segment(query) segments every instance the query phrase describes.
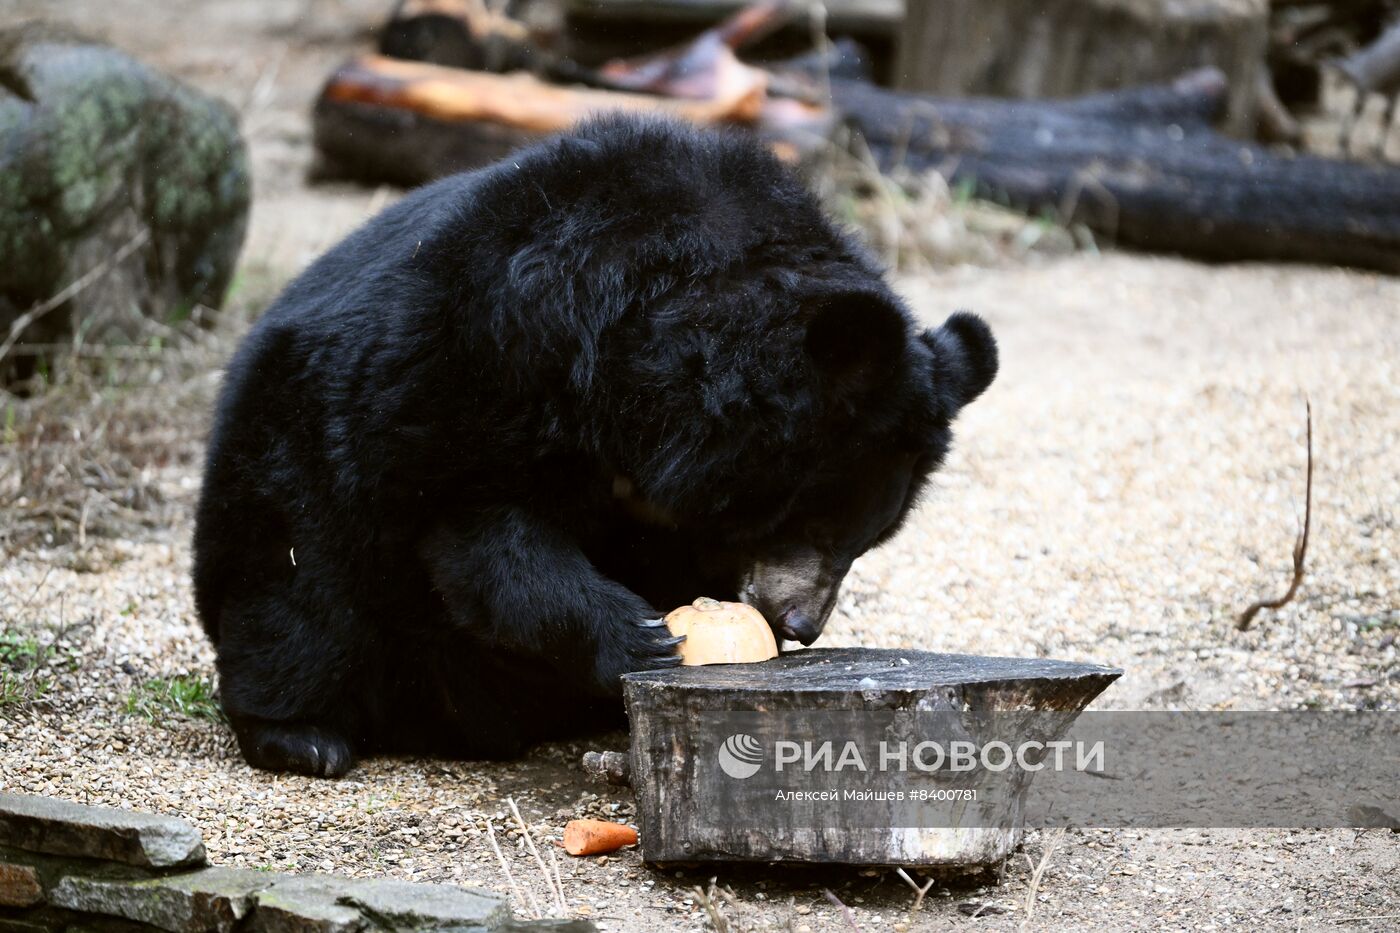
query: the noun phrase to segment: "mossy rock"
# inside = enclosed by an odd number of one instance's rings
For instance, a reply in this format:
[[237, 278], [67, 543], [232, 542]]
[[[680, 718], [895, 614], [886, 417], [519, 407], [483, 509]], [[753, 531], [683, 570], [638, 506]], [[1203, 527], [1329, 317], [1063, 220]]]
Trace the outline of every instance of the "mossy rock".
[[[0, 341], [20, 314], [52, 296], [144, 235], [144, 242], [100, 279], [24, 331], [27, 343], [54, 343], [81, 328], [86, 340], [142, 338], [144, 318], [166, 323], [187, 317], [195, 307], [216, 309], [222, 304], [246, 231], [251, 195], [247, 153], [233, 109], [111, 48], [47, 24], [31, 23], [0, 29]], [[25, 356], [16, 363], [0, 362], [0, 381], [23, 374]]]

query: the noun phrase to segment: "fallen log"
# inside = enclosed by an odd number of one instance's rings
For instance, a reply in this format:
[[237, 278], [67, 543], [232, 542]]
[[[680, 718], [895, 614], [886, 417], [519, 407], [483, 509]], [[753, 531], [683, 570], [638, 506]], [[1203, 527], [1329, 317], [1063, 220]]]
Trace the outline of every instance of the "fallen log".
[[410, 186], [494, 161], [520, 146], [568, 128], [590, 114], [609, 111], [653, 112], [678, 116], [701, 124], [756, 123], [764, 104], [762, 83], [727, 86], [725, 96], [707, 100], [683, 100], [548, 84], [525, 72], [501, 75], [367, 55], [347, 62], [331, 76], [318, 99], [312, 118], [316, 148], [342, 173]]
[[568, 128], [589, 115], [612, 111], [643, 112], [671, 115], [703, 125], [743, 125], [771, 143], [780, 156], [793, 161], [826, 137], [832, 121], [828, 109], [794, 100], [771, 98], [765, 94], [766, 72], [746, 68], [747, 76], [730, 71], [728, 79], [716, 86], [714, 97], [687, 99], [550, 84], [524, 72], [502, 75], [366, 55], [346, 63], [331, 76], [319, 97], [313, 113], [314, 142], [334, 173], [409, 186], [497, 160], [519, 147]]
[[[955, 185], [971, 184], [976, 194], [1027, 212], [1053, 215], [1064, 224], [1082, 224], [1121, 245], [1217, 260], [1288, 260], [1341, 264], [1400, 273], [1400, 170], [1281, 152], [1225, 137], [1214, 127], [1228, 116], [1236, 89], [1218, 70], [1202, 69], [1174, 82], [1059, 101], [953, 99], [885, 90], [865, 81], [813, 75], [799, 67], [767, 71], [739, 62], [732, 48], [776, 25], [791, 11], [789, 2], [769, 0], [743, 12], [684, 46], [644, 58], [587, 69], [589, 81], [612, 88], [560, 86], [526, 74], [500, 75], [373, 57], [350, 62], [332, 77], [316, 106], [316, 144], [342, 171], [408, 185], [488, 162], [548, 133], [564, 130], [591, 112], [622, 110], [670, 113], [704, 124], [737, 124], [750, 127], [793, 162], [825, 141], [835, 111], [863, 136], [886, 170], [897, 166], [941, 172]], [[830, 89], [832, 109], [815, 104]], [[450, 0], [413, 0], [420, 7]]]
[[1208, 72], [1190, 76], [1169, 86], [1103, 94], [1066, 102], [1020, 102], [947, 99], [887, 91], [862, 82], [833, 81], [833, 101], [888, 171], [899, 161], [909, 169], [938, 171], [953, 185], [971, 185], [976, 194], [1034, 214], [1049, 213], [1065, 224], [1081, 223], [1121, 245], [1212, 260], [1280, 260], [1338, 264], [1400, 273], [1400, 169], [1283, 153], [1223, 136], [1209, 124], [1223, 104], [1224, 80]]

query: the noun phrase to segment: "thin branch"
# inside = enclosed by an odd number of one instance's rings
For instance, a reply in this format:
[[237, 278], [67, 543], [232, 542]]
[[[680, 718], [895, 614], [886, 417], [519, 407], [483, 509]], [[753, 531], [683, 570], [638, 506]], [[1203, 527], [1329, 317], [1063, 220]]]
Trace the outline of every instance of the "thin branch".
[[852, 912], [849, 907], [842, 902], [830, 889], [823, 888], [823, 895], [832, 904], [840, 909], [846, 922], [850, 928], [858, 933], [863, 933], [862, 928], [858, 925]]
[[551, 864], [556, 892], [558, 896], [558, 903], [561, 918], [567, 918], [569, 913], [562, 882], [559, 862], [555, 848], [551, 847], [549, 851], [551, 858]]
[[696, 886], [693, 890], [699, 902], [704, 909], [716, 933], [730, 933], [730, 924], [717, 899], [717, 878], [711, 878], [708, 891], [703, 886]]
[[562, 890], [556, 887], [555, 880], [534, 842], [529, 826], [523, 818], [517, 805], [513, 798], [508, 797], [507, 801], [511, 811], [524, 837], [525, 844], [529, 852], [533, 857], [546, 883], [546, 888], [550, 893], [565, 917], [567, 915], [564, 896]]
[[1258, 601], [1249, 606], [1240, 616], [1237, 622], [1237, 629], [1241, 631], [1248, 630], [1256, 615], [1262, 610], [1277, 610], [1291, 601], [1299, 589], [1305, 574], [1305, 563], [1311, 524], [1313, 478], [1313, 449], [1311, 407], [1309, 399], [1306, 404], [1307, 417], [1306, 428], [1307, 450], [1305, 499], [1305, 509], [1302, 529], [1295, 543], [1293, 554], [1293, 570], [1291, 583], [1283, 595], [1275, 599]]
[[507, 861], [504, 856], [497, 841], [492, 822], [487, 818], [486, 823], [488, 840], [516, 901], [523, 910], [528, 907], [532, 912], [532, 919], [543, 919], [544, 915], [537, 900], [528, 888], [522, 889], [516, 881]]
[[929, 879], [921, 888], [903, 868], [898, 868], [895, 873], [908, 884], [915, 892], [915, 900], [911, 909], [911, 913], [919, 911], [928, 892], [932, 887], [934, 883], [934, 879]]
[[40, 318], [61, 306], [103, 277], [149, 240], [150, 234], [149, 229], [142, 229], [117, 251], [50, 298], [35, 305], [15, 319], [4, 342], [0, 344], [0, 361], [4, 360], [24, 331]]
[[1059, 846], [1065, 835], [1065, 829], [1060, 829], [1050, 834], [1045, 838], [1041, 859], [1034, 869], [1030, 880], [1026, 898], [1025, 911], [1021, 926], [1022, 930], [1028, 928], [1033, 918], [1038, 890], [1045, 871], [1048, 866], [1051, 857]]

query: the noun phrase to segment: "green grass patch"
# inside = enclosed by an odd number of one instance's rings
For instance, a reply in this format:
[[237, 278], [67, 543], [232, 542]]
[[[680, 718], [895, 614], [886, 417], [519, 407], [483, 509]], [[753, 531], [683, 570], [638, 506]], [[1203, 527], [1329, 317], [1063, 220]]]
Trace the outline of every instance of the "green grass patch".
[[35, 637], [13, 632], [0, 632], [0, 665], [21, 670], [29, 670], [43, 662], [46, 651]]
[[49, 691], [52, 685], [52, 679], [35, 673], [19, 674], [0, 667], [0, 717], [28, 706], [43, 698]]
[[40, 671], [47, 660], [50, 650], [33, 637], [16, 632], [0, 632], [0, 714], [12, 712], [36, 702], [49, 692], [53, 680]]
[[224, 717], [214, 687], [210, 681], [196, 675], [182, 675], [170, 678], [153, 678], [143, 683], [128, 696], [125, 709], [128, 714], [139, 716], [154, 724], [171, 716], [198, 720], [223, 721]]

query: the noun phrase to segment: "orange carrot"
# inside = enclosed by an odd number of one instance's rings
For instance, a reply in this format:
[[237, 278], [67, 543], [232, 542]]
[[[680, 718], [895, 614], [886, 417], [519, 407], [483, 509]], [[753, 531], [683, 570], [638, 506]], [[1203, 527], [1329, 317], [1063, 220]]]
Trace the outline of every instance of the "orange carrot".
[[595, 820], [572, 820], [566, 826], [563, 838], [565, 852], [575, 856], [607, 854], [613, 852], [625, 846], [634, 845], [638, 842], [638, 835], [635, 829], [619, 823]]

